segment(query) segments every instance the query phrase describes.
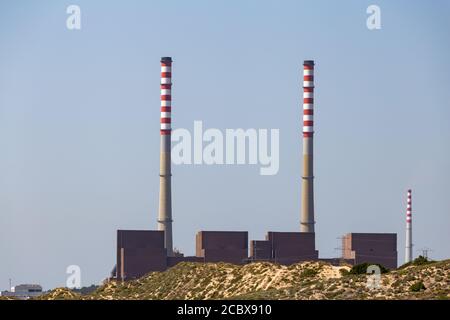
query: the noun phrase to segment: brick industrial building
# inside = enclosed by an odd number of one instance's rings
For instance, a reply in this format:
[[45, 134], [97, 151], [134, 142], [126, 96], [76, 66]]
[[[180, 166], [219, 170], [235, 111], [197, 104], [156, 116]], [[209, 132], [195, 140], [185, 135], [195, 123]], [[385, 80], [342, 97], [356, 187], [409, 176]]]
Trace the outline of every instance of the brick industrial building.
[[265, 240], [254, 240], [250, 242], [250, 257], [248, 245], [248, 231], [201, 231], [196, 234], [196, 255], [187, 257], [180, 255], [168, 256], [164, 243], [164, 231], [118, 230], [117, 235], [117, 258], [116, 267], [112, 276], [122, 280], [134, 279], [152, 271], [163, 271], [183, 261], [196, 262], [223, 262], [237, 264], [243, 264], [255, 261], [269, 261], [287, 265], [303, 261], [318, 260], [318, 252], [315, 247], [314, 233], [286, 232], [268, 232]]
[[251, 241], [250, 246], [250, 261], [271, 261], [282, 264], [290, 264], [310, 260], [318, 260], [318, 252], [315, 248], [315, 233], [287, 232], [268, 232], [264, 241], [256, 240]]
[[304, 261], [322, 261], [337, 264], [343, 261], [352, 264], [359, 264], [364, 262], [377, 263], [391, 269], [397, 267], [396, 234], [378, 233], [350, 233], [344, 236], [342, 242], [342, 258], [328, 259], [321, 259], [315, 247], [315, 234], [298, 232], [268, 232], [265, 240], [252, 240], [248, 243], [248, 231], [201, 231], [196, 234], [196, 256], [184, 256], [180, 254], [173, 256], [168, 256], [164, 243], [164, 231], [155, 230], [117, 230], [117, 265], [111, 277], [123, 280], [135, 279], [153, 271], [163, 271], [183, 261], [207, 263], [222, 262], [237, 264], [241, 264], [264, 261], [288, 265]]
[[160, 186], [158, 230], [117, 230], [117, 261], [111, 277], [122, 280], [134, 279], [152, 271], [163, 271], [183, 261], [208, 263], [209, 262], [226, 262], [236, 264], [251, 263], [257, 261], [268, 261], [287, 265], [304, 261], [325, 261], [336, 264], [343, 261], [353, 264], [365, 262], [381, 264], [389, 268], [395, 268], [397, 264], [397, 234], [375, 233], [351, 233], [344, 236], [342, 257], [333, 259], [319, 259], [319, 254], [315, 244], [315, 224], [313, 175], [314, 99], [314, 61], [306, 60], [303, 65], [303, 165], [300, 221], [299, 232], [268, 232], [264, 240], [253, 240], [249, 242], [247, 231], [199, 231], [195, 237], [196, 255], [186, 257], [173, 250], [172, 223], [171, 153], [172, 81], [172, 59], [164, 56], [161, 60], [161, 106], [160, 129], [161, 144], [160, 151]]
[[355, 264], [358, 264], [366, 262], [374, 263], [378, 263], [388, 268], [392, 269], [397, 267], [397, 235], [393, 233], [349, 233], [344, 236], [342, 240], [342, 257], [347, 260], [351, 261]]

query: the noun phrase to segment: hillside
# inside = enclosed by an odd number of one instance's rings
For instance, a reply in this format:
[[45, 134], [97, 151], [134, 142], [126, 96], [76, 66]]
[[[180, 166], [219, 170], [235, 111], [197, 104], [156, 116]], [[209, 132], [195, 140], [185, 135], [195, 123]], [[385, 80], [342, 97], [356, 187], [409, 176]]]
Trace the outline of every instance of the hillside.
[[288, 267], [270, 263], [256, 263], [240, 266], [222, 263], [213, 264], [189, 263], [181, 263], [164, 272], [157, 272], [151, 273], [137, 280], [123, 283], [113, 281], [102, 286], [89, 295], [81, 295], [59, 287], [39, 299], [450, 299], [450, 260], [421, 265], [413, 265], [392, 271], [381, 276], [381, 283], [379, 288], [370, 290], [366, 287], [367, 275], [358, 275], [348, 274], [350, 267], [346, 266], [335, 267], [325, 263], [317, 262], [309, 262], [296, 264]]

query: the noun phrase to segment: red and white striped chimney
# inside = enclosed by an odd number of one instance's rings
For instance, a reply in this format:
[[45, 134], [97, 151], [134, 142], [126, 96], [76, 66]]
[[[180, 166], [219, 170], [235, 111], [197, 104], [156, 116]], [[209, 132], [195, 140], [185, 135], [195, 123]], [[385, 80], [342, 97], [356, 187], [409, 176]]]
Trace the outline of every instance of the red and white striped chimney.
[[172, 80], [172, 57], [161, 57], [161, 107], [160, 130], [161, 141], [160, 150], [160, 186], [159, 209], [158, 230], [164, 231], [165, 246], [168, 256], [173, 256], [172, 231], [172, 217], [171, 194], [171, 122], [172, 100], [171, 96]]
[[405, 263], [411, 262], [412, 260], [412, 249], [413, 245], [412, 244], [412, 192], [410, 188], [407, 192], [407, 200], [406, 221], [406, 238], [405, 259]]
[[305, 60], [303, 66], [303, 165], [302, 188], [302, 194], [300, 230], [302, 232], [314, 232], [314, 192], [313, 181], [314, 177], [313, 172], [313, 156], [314, 112], [314, 61], [310, 60]]
[[314, 61], [305, 61], [304, 65], [303, 76], [303, 137], [313, 137], [314, 129], [314, 123], [313, 119], [314, 111]]
[[161, 60], [161, 132], [160, 130], [161, 135], [171, 135], [171, 98], [172, 76], [172, 59], [169, 57], [163, 57]]

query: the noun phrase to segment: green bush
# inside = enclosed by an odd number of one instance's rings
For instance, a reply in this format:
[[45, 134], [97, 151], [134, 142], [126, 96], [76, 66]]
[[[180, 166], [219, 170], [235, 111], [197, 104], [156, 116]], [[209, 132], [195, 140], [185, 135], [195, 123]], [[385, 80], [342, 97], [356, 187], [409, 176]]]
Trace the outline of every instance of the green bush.
[[422, 284], [424, 283], [420, 281], [410, 286], [410, 291], [413, 292], [419, 292], [423, 290], [426, 290], [426, 288], [424, 284]]
[[318, 271], [314, 269], [310, 268], [306, 268], [305, 270], [301, 272], [300, 277], [303, 278], [313, 277], [317, 275], [318, 273]]
[[427, 258], [420, 255], [420, 256], [413, 260], [413, 261], [406, 263], [399, 267], [400, 270], [409, 266], [418, 266], [430, 264], [436, 262], [431, 260], [430, 260]]
[[419, 266], [420, 265], [424, 265], [434, 262], [425, 257], [421, 256], [419, 256], [419, 257], [413, 260], [413, 265]]
[[339, 271], [341, 275], [341, 276], [345, 276], [349, 274], [349, 271], [346, 269], [342, 268], [340, 269], [339, 270]]
[[357, 275], [366, 274], [367, 274], [367, 270], [370, 265], [377, 265], [380, 269], [381, 273], [385, 273], [389, 272], [389, 269], [386, 268], [380, 264], [368, 263], [361, 263], [363, 264], [354, 265], [349, 272], [349, 274]]

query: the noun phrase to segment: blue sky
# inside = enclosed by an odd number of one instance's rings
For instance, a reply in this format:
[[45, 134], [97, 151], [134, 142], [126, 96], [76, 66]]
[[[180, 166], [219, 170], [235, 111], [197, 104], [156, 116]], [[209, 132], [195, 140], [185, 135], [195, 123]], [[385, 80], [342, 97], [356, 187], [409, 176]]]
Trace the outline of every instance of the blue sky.
[[[173, 56], [173, 127], [192, 129], [194, 120], [202, 120], [205, 128], [280, 128], [280, 170], [276, 176], [259, 176], [259, 166], [173, 166], [174, 245], [186, 254], [194, 254], [194, 234], [200, 230], [249, 230], [251, 239], [262, 239], [266, 231], [295, 231], [299, 230], [301, 155], [301, 66], [304, 59], [315, 59], [315, 191], [317, 244], [321, 257], [337, 257], [338, 237], [347, 232], [398, 232], [399, 263], [403, 263], [406, 201], [406, 189], [413, 189], [413, 241], [416, 249], [429, 246], [433, 259], [450, 258], [450, 146], [450, 60], [450, 2], [444, 1], [261, 1], [1, 1], [0, 8], [0, 249], [3, 258], [0, 267], [0, 289], [7, 289], [9, 277], [17, 283], [41, 283], [45, 289], [65, 285], [67, 265], [80, 265], [83, 285], [97, 283], [107, 276], [114, 264], [116, 229], [155, 229], [158, 209], [159, 165], [159, 57]], [[66, 8], [73, 3], [81, 6], [82, 30], [70, 32], [66, 27]], [[382, 30], [369, 31], [366, 26], [366, 8], [372, 4], [380, 5]]]

